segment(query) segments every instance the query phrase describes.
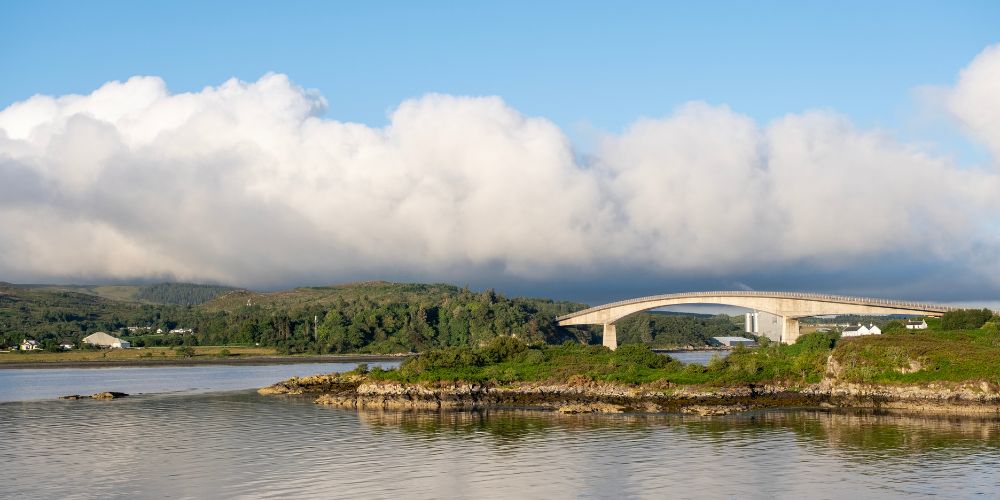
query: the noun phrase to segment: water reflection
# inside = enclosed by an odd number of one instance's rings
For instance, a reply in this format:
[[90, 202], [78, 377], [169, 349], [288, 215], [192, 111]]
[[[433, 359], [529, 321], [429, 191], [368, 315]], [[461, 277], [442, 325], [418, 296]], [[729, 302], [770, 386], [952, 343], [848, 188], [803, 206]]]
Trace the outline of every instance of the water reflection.
[[531, 438], [554, 430], [569, 431], [607, 431], [648, 432], [661, 428], [670, 428], [703, 442], [727, 442], [733, 439], [762, 439], [777, 431], [791, 432], [802, 444], [840, 449], [850, 452], [864, 452], [867, 460], [875, 450], [880, 455], [901, 455], [951, 448], [1000, 447], [1000, 419], [970, 416], [897, 414], [867, 410], [823, 411], [795, 410], [769, 410], [719, 417], [702, 417], [686, 415], [606, 415], [600, 414], [566, 415], [553, 412], [522, 410], [431, 411], [427, 410], [393, 411], [373, 409], [349, 410], [329, 408], [337, 412], [356, 412], [358, 419], [375, 435], [394, 428], [406, 434], [433, 435], [466, 435], [487, 434], [504, 443], [530, 442]]
[[12, 498], [214, 498], [218, 497], [289, 498], [478, 498], [681, 497], [800, 498], [823, 497], [930, 496], [961, 497], [995, 494], [1000, 480], [999, 422], [989, 419], [901, 416], [866, 412], [770, 411], [720, 417], [680, 415], [563, 415], [537, 411], [399, 412], [343, 409], [314, 405], [309, 398], [265, 398], [249, 391], [211, 394], [153, 395], [114, 401], [48, 401], [0, 403], [0, 458], [7, 474], [0, 496]]

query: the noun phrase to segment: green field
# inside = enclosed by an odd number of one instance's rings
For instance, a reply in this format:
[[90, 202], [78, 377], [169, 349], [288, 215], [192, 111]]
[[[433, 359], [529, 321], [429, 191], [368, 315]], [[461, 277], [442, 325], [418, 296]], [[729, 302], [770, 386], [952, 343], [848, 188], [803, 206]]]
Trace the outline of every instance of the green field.
[[194, 352], [188, 352], [177, 349], [162, 347], [156, 347], [137, 349], [98, 349], [74, 350], [57, 352], [33, 351], [0, 352], [0, 364], [9, 363], [45, 363], [68, 362], [105, 361], [122, 361], [154, 359], [239, 357], [272, 356], [278, 353], [274, 348], [238, 346], [199, 346], [191, 348]]

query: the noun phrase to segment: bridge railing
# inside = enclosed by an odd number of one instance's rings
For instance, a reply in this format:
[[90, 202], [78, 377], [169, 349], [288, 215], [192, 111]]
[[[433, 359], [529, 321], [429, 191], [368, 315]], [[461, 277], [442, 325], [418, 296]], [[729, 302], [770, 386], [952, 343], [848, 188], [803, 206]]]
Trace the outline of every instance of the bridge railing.
[[686, 293], [664, 294], [623, 300], [597, 306], [557, 317], [558, 322], [590, 313], [627, 305], [677, 298], [693, 298], [711, 296], [741, 296], [784, 299], [795, 299], [842, 303], [856, 305], [868, 305], [892, 308], [924, 311], [943, 312], [959, 309], [947, 306], [878, 298], [856, 297], [800, 292], [742, 291], [704, 291]]

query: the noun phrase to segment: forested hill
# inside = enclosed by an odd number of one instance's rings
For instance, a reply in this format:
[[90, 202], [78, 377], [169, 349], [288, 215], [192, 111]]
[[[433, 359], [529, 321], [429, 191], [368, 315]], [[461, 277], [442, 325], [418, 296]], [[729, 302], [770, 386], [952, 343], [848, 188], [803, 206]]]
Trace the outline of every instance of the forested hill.
[[135, 296], [136, 300], [158, 304], [189, 305], [195, 305], [207, 302], [223, 294], [237, 290], [236, 288], [223, 286], [192, 284], [184, 283], [162, 283], [151, 285], [141, 286]]
[[[600, 327], [559, 327], [554, 318], [587, 307], [583, 304], [539, 298], [509, 298], [492, 290], [475, 291], [446, 284], [402, 284], [382, 282], [369, 282], [335, 286], [302, 288], [266, 293], [202, 285], [173, 284], [142, 286], [94, 286], [0, 285], [0, 347], [15, 345], [27, 337], [53, 347], [60, 340], [77, 340], [98, 330], [129, 339], [134, 346], [194, 344], [207, 345], [248, 345], [274, 346], [284, 352], [369, 352], [382, 353], [416, 351], [445, 346], [475, 346], [499, 335], [515, 335], [530, 342], [562, 343], [566, 341], [600, 343]], [[618, 326], [621, 343], [641, 342], [656, 346], [704, 345], [711, 336], [731, 331], [736, 327], [728, 317], [712, 318], [637, 314]]]
[[[286, 352], [398, 352], [453, 345], [473, 345], [498, 335], [517, 335], [528, 340], [560, 343], [566, 340], [593, 341], [593, 332], [588, 329], [570, 331], [556, 326], [555, 317], [587, 306], [581, 304], [529, 298], [508, 298], [491, 290], [477, 292], [444, 284], [402, 284], [372, 282], [328, 287], [302, 288], [270, 293], [192, 285], [145, 286], [106, 286], [0, 285], [0, 347], [10, 347], [29, 337], [52, 346], [61, 340], [77, 340], [96, 331], [104, 331], [132, 340], [133, 346], [188, 344], [256, 344], [276, 347]], [[198, 305], [165, 304], [161, 302], [195, 302], [203, 296], [221, 293], [213, 299]], [[169, 334], [174, 329], [193, 329], [193, 334]]]

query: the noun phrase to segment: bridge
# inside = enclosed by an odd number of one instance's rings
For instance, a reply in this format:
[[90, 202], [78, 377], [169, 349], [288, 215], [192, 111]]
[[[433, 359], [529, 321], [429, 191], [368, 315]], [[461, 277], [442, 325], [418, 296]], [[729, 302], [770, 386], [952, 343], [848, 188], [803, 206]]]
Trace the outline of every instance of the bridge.
[[788, 292], [734, 291], [710, 291], [657, 295], [620, 301], [593, 307], [558, 317], [557, 322], [562, 326], [585, 325], [603, 325], [603, 344], [612, 349], [617, 348], [616, 321], [631, 314], [668, 306], [688, 304], [713, 304], [734, 306], [761, 311], [778, 316], [781, 322], [780, 342], [793, 344], [799, 336], [799, 318], [812, 316], [849, 314], [864, 315], [884, 315], [897, 314], [906, 315], [939, 316], [956, 308], [938, 305], [886, 299], [853, 297], [808, 293]]

